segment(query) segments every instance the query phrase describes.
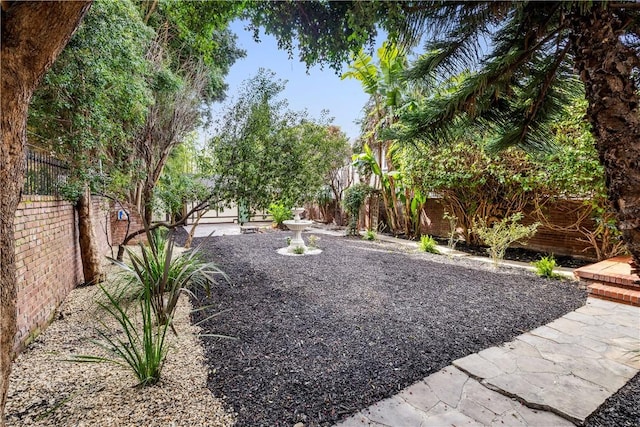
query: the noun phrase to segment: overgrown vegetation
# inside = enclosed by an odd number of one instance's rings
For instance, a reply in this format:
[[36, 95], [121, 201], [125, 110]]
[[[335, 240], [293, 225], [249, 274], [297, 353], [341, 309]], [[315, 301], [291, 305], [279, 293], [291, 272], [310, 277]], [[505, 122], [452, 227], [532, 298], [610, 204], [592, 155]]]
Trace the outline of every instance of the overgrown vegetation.
[[251, 211], [266, 209], [274, 201], [289, 206], [300, 206], [313, 200], [325, 184], [328, 174], [338, 165], [344, 163], [349, 146], [345, 135], [334, 126], [326, 116], [316, 119], [309, 117], [307, 113], [289, 110], [287, 100], [281, 97], [286, 82], [276, 79], [274, 72], [261, 68], [254, 77], [245, 81], [241, 94], [227, 103], [224, 115], [215, 124], [215, 134], [209, 142], [207, 149], [212, 160], [212, 174], [219, 177], [215, 187], [218, 198], [228, 204], [240, 201]]
[[483, 243], [489, 246], [487, 250], [496, 267], [504, 257], [507, 248], [512, 244], [516, 242], [523, 244], [523, 240], [532, 237], [535, 233], [540, 223], [534, 223], [527, 226], [519, 224], [523, 217], [522, 212], [517, 212], [490, 225], [481, 219], [474, 228], [475, 233], [479, 236]]

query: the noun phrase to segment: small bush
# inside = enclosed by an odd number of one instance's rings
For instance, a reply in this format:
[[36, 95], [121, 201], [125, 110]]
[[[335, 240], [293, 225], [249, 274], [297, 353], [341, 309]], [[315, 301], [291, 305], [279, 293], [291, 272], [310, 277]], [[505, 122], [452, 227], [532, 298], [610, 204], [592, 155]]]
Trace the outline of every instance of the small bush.
[[440, 253], [437, 248], [437, 244], [436, 240], [432, 237], [427, 235], [422, 235], [420, 241], [419, 246], [422, 251], [431, 253], [438, 254]]
[[177, 256], [173, 256], [174, 242], [174, 235], [167, 236], [164, 232], [149, 233], [149, 246], [140, 245], [141, 255], [126, 249], [132, 265], [126, 264], [113, 259], [109, 259], [123, 270], [125, 284], [141, 298], [145, 297], [147, 290], [150, 296], [151, 305], [159, 324], [168, 323], [173, 314], [180, 295], [195, 290], [203, 290], [208, 293], [211, 284], [216, 283], [216, 277], [228, 278], [215, 264], [201, 260], [197, 248]]
[[101, 289], [107, 297], [107, 302], [98, 302], [99, 306], [110, 316], [116, 320], [124, 335], [123, 339], [114, 337], [103, 320], [98, 320], [103, 328], [96, 331], [103, 341], [95, 341], [96, 344], [106, 350], [111, 355], [106, 357], [86, 355], [76, 355], [69, 361], [98, 363], [105, 362], [111, 363], [131, 369], [140, 383], [136, 385], [142, 387], [155, 384], [160, 380], [162, 369], [167, 352], [165, 337], [169, 323], [160, 324], [156, 322], [151, 302], [151, 288], [145, 288], [144, 294], [139, 300], [141, 323], [136, 320], [136, 315], [128, 313], [120, 301], [101, 286]]
[[366, 230], [365, 235], [364, 233], [363, 239], [370, 241], [375, 241], [377, 238], [377, 234], [372, 230]]
[[293, 215], [291, 209], [283, 203], [276, 203], [278, 202], [269, 204], [268, 210], [269, 214], [273, 217], [273, 221], [279, 226], [277, 227], [282, 227], [282, 223], [286, 220], [292, 219]]
[[316, 248], [318, 247], [317, 244], [319, 240], [319, 238], [315, 235], [310, 235], [308, 239], [308, 246], [312, 248]]
[[360, 210], [366, 199], [372, 191], [371, 187], [363, 183], [358, 183], [346, 189], [344, 194], [344, 198], [342, 203], [345, 210], [349, 217], [349, 221], [347, 229], [347, 235], [351, 236], [358, 235], [358, 218]]
[[301, 255], [305, 253], [304, 247], [300, 246], [298, 246], [294, 248], [293, 251], [294, 254]]
[[444, 211], [443, 219], [448, 221], [450, 231], [448, 235], [448, 247], [453, 250], [455, 246], [458, 241], [457, 222], [458, 218], [454, 215], [449, 213], [450, 212]]
[[546, 256], [535, 262], [531, 263], [536, 269], [536, 274], [541, 277], [552, 278], [557, 279], [562, 276], [554, 272], [556, 266], [556, 260], [551, 256]]
[[540, 223], [537, 222], [526, 227], [518, 222], [524, 217], [520, 211], [497, 222], [490, 227], [482, 220], [474, 227], [474, 231], [489, 248], [487, 250], [493, 261], [497, 267], [499, 261], [503, 259], [506, 249], [513, 243], [532, 237], [535, 233]]

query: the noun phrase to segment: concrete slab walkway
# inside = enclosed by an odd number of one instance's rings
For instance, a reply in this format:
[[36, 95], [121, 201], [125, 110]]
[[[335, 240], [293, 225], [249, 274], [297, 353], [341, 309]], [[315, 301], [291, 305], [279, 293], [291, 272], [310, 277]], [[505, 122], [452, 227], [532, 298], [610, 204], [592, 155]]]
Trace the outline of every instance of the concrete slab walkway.
[[521, 335], [512, 341], [457, 360], [450, 366], [405, 389], [400, 393], [366, 408], [338, 425], [344, 427], [369, 425], [374, 426], [422, 427], [431, 426], [552, 426], [579, 425], [604, 402], [640, 370], [640, 359], [634, 351], [640, 349], [640, 308], [588, 297], [586, 305], [548, 324]]

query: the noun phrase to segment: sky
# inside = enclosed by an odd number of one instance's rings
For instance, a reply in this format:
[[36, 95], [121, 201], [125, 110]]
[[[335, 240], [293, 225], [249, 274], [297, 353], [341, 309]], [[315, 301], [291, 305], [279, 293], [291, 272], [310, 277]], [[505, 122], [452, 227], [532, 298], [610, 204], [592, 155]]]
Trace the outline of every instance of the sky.
[[[300, 62], [295, 55], [290, 60], [286, 51], [278, 50], [275, 38], [262, 33], [260, 37], [261, 43], [254, 42], [252, 33], [244, 29], [244, 24], [240, 21], [234, 21], [231, 25], [231, 29], [238, 37], [237, 46], [246, 51], [246, 57], [236, 61], [226, 78], [229, 87], [227, 91], [227, 100], [237, 96], [239, 87], [243, 81], [256, 75], [260, 67], [269, 69], [276, 74], [276, 78], [288, 81], [285, 90], [281, 96], [288, 100], [290, 109], [296, 111], [307, 110], [311, 118], [319, 119], [323, 110], [329, 110], [329, 116], [334, 118], [333, 124], [340, 127], [351, 141], [359, 136], [359, 125], [354, 122], [363, 116], [363, 108], [368, 99], [359, 81], [352, 79], [341, 80], [334, 70], [327, 68], [313, 67], [308, 72], [305, 64]], [[224, 102], [220, 104], [213, 104], [213, 118], [223, 111]], [[212, 134], [208, 129], [202, 137]]]

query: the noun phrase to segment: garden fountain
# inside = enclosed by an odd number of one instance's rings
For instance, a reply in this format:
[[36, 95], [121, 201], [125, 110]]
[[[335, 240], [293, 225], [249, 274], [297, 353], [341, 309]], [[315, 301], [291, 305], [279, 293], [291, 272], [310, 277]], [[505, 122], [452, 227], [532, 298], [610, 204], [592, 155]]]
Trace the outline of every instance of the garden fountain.
[[289, 246], [278, 250], [278, 253], [288, 255], [313, 255], [322, 252], [320, 249], [307, 247], [302, 237], [302, 231], [307, 227], [311, 225], [313, 221], [306, 220], [302, 220], [299, 215], [304, 212], [305, 208], [293, 208], [292, 211], [294, 215], [294, 220], [286, 220], [282, 223], [294, 232], [294, 236], [291, 240]]

